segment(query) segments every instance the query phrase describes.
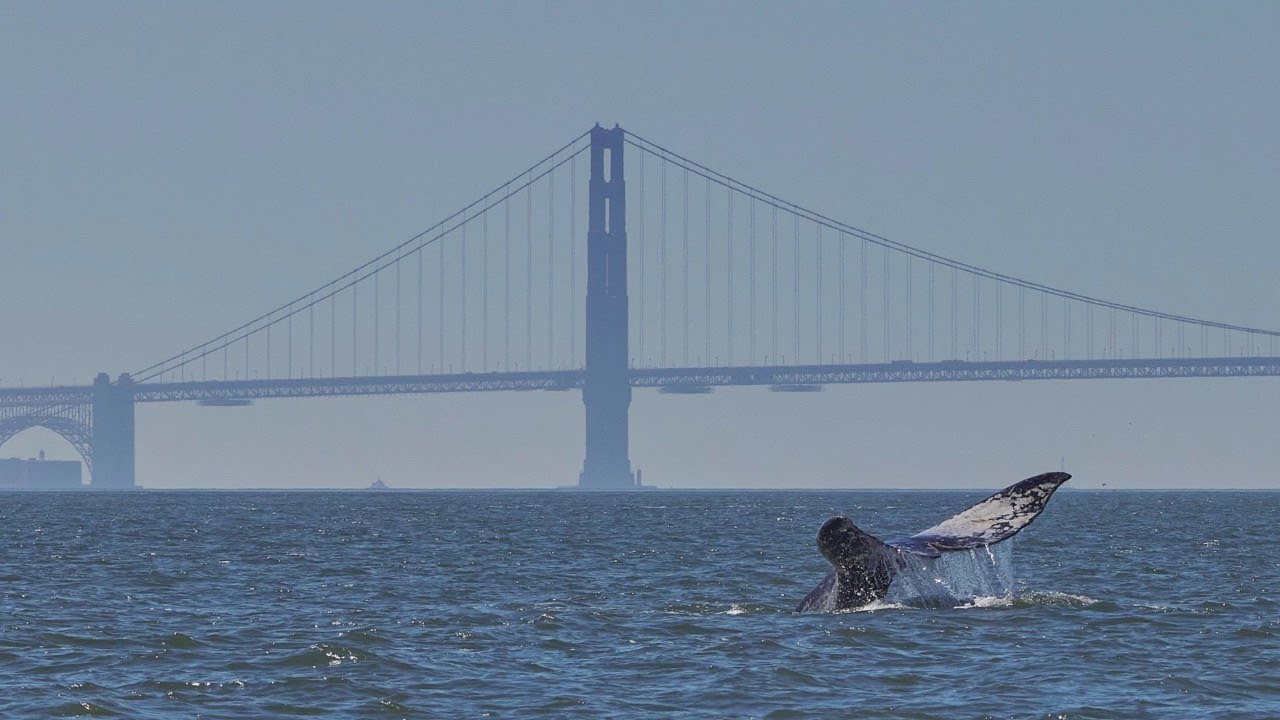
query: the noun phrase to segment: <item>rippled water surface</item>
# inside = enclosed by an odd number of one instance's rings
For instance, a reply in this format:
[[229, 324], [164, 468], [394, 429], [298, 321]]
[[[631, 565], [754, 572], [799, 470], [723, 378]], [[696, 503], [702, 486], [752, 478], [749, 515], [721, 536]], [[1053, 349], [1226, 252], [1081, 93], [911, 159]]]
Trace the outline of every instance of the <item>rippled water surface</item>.
[[920, 718], [1041, 717], [1065, 718], [1280, 717], [1280, 492], [1062, 492], [997, 561], [1012, 592], [940, 603], [888, 602], [871, 611], [799, 616], [792, 607], [829, 569], [814, 547], [815, 530], [830, 514], [845, 513], [871, 533], [887, 537], [916, 532], [981, 498], [985, 492], [661, 492], [617, 495], [546, 492], [0, 494], [0, 718], [94, 715], [136, 718], [345, 717], [636, 717], [640, 716]]

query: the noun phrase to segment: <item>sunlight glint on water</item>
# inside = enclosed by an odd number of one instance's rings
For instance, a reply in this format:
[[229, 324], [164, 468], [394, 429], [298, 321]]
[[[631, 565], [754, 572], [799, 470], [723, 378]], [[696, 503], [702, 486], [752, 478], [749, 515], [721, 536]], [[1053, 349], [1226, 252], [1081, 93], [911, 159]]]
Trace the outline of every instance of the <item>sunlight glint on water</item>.
[[828, 516], [845, 515], [879, 537], [897, 537], [929, 526], [986, 496], [986, 492], [675, 492], [633, 494], [529, 492], [0, 494], [0, 718], [95, 714], [151, 720], [178, 717], [641, 717], [666, 716], [924, 718], [980, 717], [1171, 718], [1280, 717], [1280, 562], [1274, 529], [1280, 525], [1280, 492], [1088, 492], [1067, 490], [1012, 544], [918, 563], [871, 612], [796, 614], [795, 604], [831, 569], [815, 548], [815, 531]]

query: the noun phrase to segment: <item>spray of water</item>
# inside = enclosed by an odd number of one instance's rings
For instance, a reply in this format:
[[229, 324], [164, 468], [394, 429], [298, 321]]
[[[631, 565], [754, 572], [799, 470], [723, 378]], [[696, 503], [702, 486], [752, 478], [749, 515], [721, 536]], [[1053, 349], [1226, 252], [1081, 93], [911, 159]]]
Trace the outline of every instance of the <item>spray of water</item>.
[[944, 553], [940, 558], [930, 559], [904, 554], [907, 564], [895, 579], [884, 602], [890, 605], [916, 607], [953, 607], [963, 604], [992, 604], [992, 601], [1011, 602], [1014, 590], [1014, 578], [1011, 542], [1007, 541], [995, 545], [970, 550]]

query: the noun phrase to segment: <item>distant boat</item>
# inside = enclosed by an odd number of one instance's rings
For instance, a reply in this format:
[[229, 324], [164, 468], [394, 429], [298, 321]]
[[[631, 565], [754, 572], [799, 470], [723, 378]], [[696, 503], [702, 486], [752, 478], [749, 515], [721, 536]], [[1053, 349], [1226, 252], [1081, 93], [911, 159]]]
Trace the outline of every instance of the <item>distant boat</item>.
[[389, 489], [387, 485], [379, 478], [378, 478], [369, 486], [368, 490], [385, 490]]

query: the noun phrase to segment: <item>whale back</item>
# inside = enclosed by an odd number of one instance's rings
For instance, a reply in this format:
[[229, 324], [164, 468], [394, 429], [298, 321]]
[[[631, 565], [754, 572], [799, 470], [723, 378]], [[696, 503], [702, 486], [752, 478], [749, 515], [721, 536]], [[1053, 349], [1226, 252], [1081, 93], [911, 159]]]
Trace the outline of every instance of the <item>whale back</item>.
[[1044, 509], [1050, 497], [1071, 475], [1061, 472], [1051, 472], [1025, 479], [979, 502], [960, 513], [916, 535], [888, 541], [889, 546], [927, 557], [939, 557], [941, 552], [965, 550], [995, 544], [1011, 537], [1030, 524]]

